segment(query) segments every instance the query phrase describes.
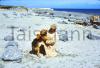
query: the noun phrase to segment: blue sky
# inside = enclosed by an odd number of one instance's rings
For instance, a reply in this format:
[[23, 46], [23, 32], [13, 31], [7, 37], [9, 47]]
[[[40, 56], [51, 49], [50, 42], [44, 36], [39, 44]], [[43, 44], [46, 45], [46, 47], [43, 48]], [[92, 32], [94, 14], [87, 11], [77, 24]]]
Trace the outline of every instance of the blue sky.
[[1, 0], [0, 3], [0, 5], [10, 5], [19, 6], [17, 5], [22, 6], [37, 8], [66, 8], [79, 9], [100, 9], [100, 0]]

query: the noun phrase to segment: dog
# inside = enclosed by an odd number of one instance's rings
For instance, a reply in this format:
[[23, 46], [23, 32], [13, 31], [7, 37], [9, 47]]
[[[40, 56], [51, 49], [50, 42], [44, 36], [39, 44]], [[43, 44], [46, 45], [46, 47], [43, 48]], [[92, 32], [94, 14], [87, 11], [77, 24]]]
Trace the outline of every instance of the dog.
[[42, 41], [40, 34], [37, 34], [36, 37], [32, 42], [32, 51], [31, 49], [30, 54], [34, 54], [38, 56], [39, 56], [40, 52], [40, 49]]
[[36, 37], [32, 42], [32, 51], [31, 49], [30, 54], [34, 54], [38, 56], [39, 57], [40, 57], [40, 53], [44, 55], [46, 55], [45, 49], [44, 46], [46, 44], [43, 43], [43, 39], [42, 39], [40, 34], [37, 34]]

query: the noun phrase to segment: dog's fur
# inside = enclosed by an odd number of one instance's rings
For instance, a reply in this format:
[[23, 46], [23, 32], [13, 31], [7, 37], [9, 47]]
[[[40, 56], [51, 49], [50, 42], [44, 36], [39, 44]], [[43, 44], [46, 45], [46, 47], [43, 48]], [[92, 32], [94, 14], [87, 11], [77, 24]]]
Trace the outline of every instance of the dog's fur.
[[44, 47], [41, 43], [43, 42], [43, 41], [40, 35], [36, 35], [38, 36], [32, 41], [32, 51], [30, 51], [31, 54], [35, 54], [35, 55], [39, 56], [40, 53], [43, 53], [41, 54], [46, 55]]

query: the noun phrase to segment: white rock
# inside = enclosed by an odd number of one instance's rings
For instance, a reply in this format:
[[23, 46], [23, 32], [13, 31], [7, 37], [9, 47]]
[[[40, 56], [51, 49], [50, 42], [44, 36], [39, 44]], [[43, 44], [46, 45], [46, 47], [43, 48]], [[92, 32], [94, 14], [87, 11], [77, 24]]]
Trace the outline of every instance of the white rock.
[[12, 41], [13, 42], [8, 42], [7, 47], [6, 45], [5, 50], [2, 56], [2, 59], [5, 61], [16, 61], [20, 62], [22, 58], [22, 55], [21, 50], [18, 49], [18, 44], [16, 42]]

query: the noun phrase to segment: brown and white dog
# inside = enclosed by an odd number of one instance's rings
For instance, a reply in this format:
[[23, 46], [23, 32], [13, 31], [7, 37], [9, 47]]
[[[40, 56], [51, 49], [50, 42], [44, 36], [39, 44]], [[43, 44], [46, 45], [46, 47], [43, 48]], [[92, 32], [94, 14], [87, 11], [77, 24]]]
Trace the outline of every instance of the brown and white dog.
[[36, 38], [32, 41], [32, 50], [30, 52], [31, 54], [35, 54], [40, 57], [39, 55], [40, 53], [44, 55], [46, 55], [45, 48], [44, 49], [45, 43], [44, 43], [46, 40], [47, 30], [44, 29], [40, 31], [40, 34], [37, 34]]

